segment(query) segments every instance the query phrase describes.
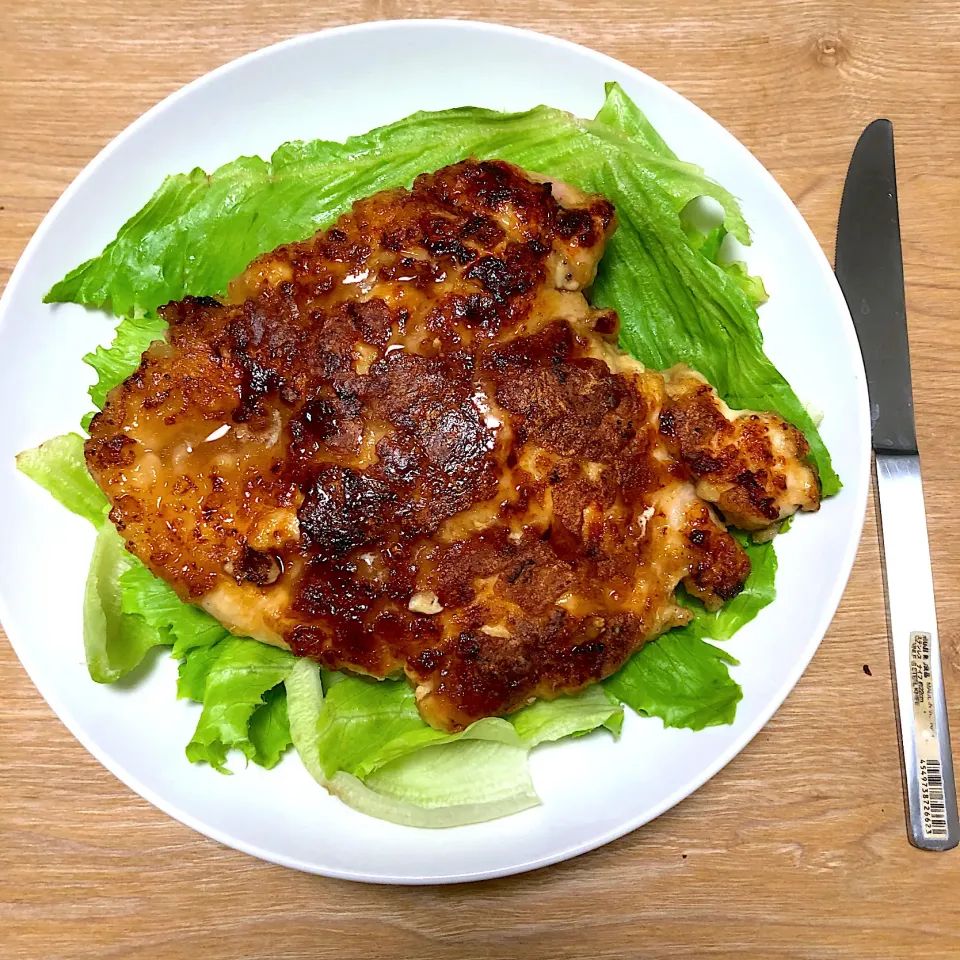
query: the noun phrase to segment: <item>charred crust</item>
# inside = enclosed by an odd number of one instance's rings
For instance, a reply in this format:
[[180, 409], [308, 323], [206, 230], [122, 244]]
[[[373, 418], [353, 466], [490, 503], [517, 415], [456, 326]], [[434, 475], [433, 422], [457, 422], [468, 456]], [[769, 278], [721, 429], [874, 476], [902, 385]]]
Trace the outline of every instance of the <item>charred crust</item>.
[[796, 508], [796, 503], [791, 504], [787, 470], [807, 472], [813, 491], [802, 495], [813, 497], [813, 509], [818, 497], [815, 467], [807, 461], [809, 446], [800, 431], [773, 414], [746, 414], [730, 419], [725, 415], [713, 388], [689, 375], [686, 380], [673, 385], [671, 399], [660, 414], [659, 431], [673, 454], [694, 480], [707, 482], [708, 495], [729, 520], [748, 529], [760, 529]]
[[245, 547], [243, 551], [241, 562], [237, 571], [237, 580], [245, 580], [258, 586], [265, 586], [276, 582], [282, 572], [282, 563], [272, 554]]
[[[101, 469], [123, 468], [131, 466], [134, 462], [135, 456], [136, 441], [132, 438], [122, 434], [116, 434], [102, 439], [93, 437], [86, 443], [87, 456]], [[91, 428], [95, 427], [92, 421]]]
[[703, 601], [709, 609], [714, 609], [742, 592], [750, 572], [750, 561], [744, 550], [736, 540], [706, 517], [693, 526], [687, 533], [690, 558], [690, 571], [684, 582], [688, 590]]

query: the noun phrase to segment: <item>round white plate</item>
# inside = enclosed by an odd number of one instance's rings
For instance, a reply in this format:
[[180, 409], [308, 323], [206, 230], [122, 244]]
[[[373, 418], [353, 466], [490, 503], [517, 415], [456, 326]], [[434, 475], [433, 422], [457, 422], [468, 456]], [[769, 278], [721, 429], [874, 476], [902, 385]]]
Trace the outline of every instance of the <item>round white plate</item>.
[[[359, 880], [400, 883], [463, 881], [523, 871], [579, 854], [631, 831], [678, 803], [726, 764], [761, 728], [797, 681], [825, 633], [847, 581], [863, 523], [868, 482], [869, 424], [863, 367], [850, 317], [829, 265], [798, 211], [768, 173], [729, 133], [681, 96], [628, 66], [568, 42], [502, 26], [452, 21], [407, 21], [364, 24], [297, 38], [246, 56], [196, 81], [152, 109], [120, 135], [84, 170], [47, 216], [18, 264], [0, 304], [0, 409], [8, 410], [0, 438], [0, 500], [4, 537], [0, 560], [0, 615], [18, 655], [42, 695], [85, 747], [130, 788], [174, 817], [215, 839], [268, 860], [309, 871]], [[437, 832], [406, 828], [364, 817], [323, 792], [290, 754], [273, 772], [250, 766], [227, 778], [185, 759], [198, 708], [175, 699], [175, 664], [161, 656], [135, 685], [96, 686], [86, 673], [81, 638], [81, 599], [94, 532], [13, 468], [16, 452], [75, 428], [90, 404], [85, 391], [93, 375], [80, 356], [111, 336], [115, 320], [73, 305], [44, 306], [40, 298], [68, 270], [99, 251], [169, 173], [217, 166], [242, 154], [268, 154], [290, 139], [341, 139], [419, 111], [471, 104], [514, 111], [545, 103], [591, 117], [602, 104], [604, 81], [619, 80], [683, 160], [695, 161], [739, 197], [755, 236], [749, 264], [763, 276], [771, 301], [760, 310], [768, 352], [804, 401], [824, 412], [822, 432], [846, 487], [815, 515], [802, 517], [779, 543], [778, 597], [726, 647], [742, 662], [733, 672], [745, 692], [734, 725], [700, 732], [665, 730], [660, 721], [628, 715], [621, 741], [598, 735], [537, 749], [531, 763], [543, 806], [498, 821]]]

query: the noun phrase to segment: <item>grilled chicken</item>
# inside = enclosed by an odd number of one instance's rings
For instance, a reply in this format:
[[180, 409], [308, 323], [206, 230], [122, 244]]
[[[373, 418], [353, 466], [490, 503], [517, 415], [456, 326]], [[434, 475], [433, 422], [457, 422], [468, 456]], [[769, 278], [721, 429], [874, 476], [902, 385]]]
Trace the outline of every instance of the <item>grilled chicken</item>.
[[282, 646], [333, 669], [410, 679], [423, 718], [439, 729], [458, 730], [480, 717], [509, 714], [535, 699], [572, 693], [615, 672], [641, 645], [692, 616], [673, 596], [679, 583], [713, 610], [742, 590], [750, 562], [723, 522], [761, 531], [797, 510], [818, 508], [818, 483], [802, 433], [772, 413], [731, 412], [702, 377], [688, 369], [649, 371], [617, 348], [617, 315], [590, 307], [584, 295], [616, 223], [612, 204], [497, 161], [468, 161], [417, 178], [411, 190], [389, 190], [360, 201], [330, 229], [257, 258], [231, 285], [227, 298], [187, 298], [162, 308], [168, 335], [148, 348], [137, 371], [110, 393], [85, 449], [90, 470], [113, 504], [110, 516], [132, 551], [188, 601], [202, 606], [234, 632]]

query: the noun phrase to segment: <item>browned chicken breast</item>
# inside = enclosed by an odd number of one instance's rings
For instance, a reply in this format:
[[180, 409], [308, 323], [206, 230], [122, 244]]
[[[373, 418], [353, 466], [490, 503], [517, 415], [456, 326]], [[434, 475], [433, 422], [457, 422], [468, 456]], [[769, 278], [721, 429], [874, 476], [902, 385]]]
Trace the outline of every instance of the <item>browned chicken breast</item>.
[[191, 297], [162, 309], [170, 331], [145, 353], [139, 369], [110, 393], [87, 442], [87, 465], [112, 502], [111, 517], [132, 551], [186, 600], [202, 606], [235, 632], [276, 644], [326, 665], [380, 677], [407, 675], [427, 722], [454, 731], [481, 717], [508, 714], [535, 699], [573, 692], [614, 672], [645, 642], [690, 618], [673, 596], [679, 582], [713, 609], [739, 592], [749, 571], [748, 559], [721, 519], [759, 531], [798, 509], [818, 508], [818, 484], [802, 434], [774, 414], [732, 413], [697, 373], [678, 367], [664, 375], [646, 369], [617, 349], [617, 315], [591, 309], [584, 296], [615, 223], [612, 204], [499, 162], [465, 161], [359, 202], [330, 229], [256, 259], [233, 283], [226, 301]]

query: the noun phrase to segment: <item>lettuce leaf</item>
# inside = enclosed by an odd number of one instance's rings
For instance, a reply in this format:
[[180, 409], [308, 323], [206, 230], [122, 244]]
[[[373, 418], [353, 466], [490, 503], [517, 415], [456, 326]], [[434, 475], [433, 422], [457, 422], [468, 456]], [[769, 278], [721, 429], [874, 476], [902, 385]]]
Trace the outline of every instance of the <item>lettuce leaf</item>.
[[380, 796], [424, 809], [428, 813], [447, 808], [460, 808], [461, 822], [474, 822], [490, 817], [471, 812], [468, 820], [463, 809], [480, 805], [497, 805], [497, 816], [503, 816], [499, 806], [505, 802], [523, 808], [539, 803], [529, 773], [526, 748], [496, 741], [464, 738], [447, 743], [431, 745], [416, 753], [409, 753], [379, 768], [361, 782]]
[[124, 551], [128, 563], [114, 581], [119, 593], [122, 613], [143, 624], [173, 644], [172, 656], [180, 661], [177, 689], [178, 698], [189, 698], [205, 705], [187, 752], [193, 762], [206, 761], [221, 772], [229, 772], [225, 766], [228, 750], [239, 749], [246, 758], [268, 768], [274, 766], [291, 743], [283, 679], [290, 666], [293, 655], [247, 638], [232, 637], [218, 621], [195, 606], [183, 603], [169, 585], [154, 576], [139, 560]]
[[65, 507], [94, 524], [98, 530], [85, 587], [83, 606], [83, 633], [85, 657], [90, 677], [99, 684], [116, 682], [137, 667], [151, 648], [173, 642], [163, 625], [150, 624], [134, 611], [123, 611], [121, 577], [141, 562], [126, 550], [122, 539], [106, 516], [109, 506], [106, 498], [87, 470], [83, 452], [84, 441], [79, 435], [71, 433], [51, 439], [38, 447], [21, 453], [16, 459], [18, 469], [45, 489]]
[[[417, 710], [413, 691], [405, 681], [373, 681], [355, 676], [346, 676], [326, 691], [317, 734], [320, 760], [329, 778], [339, 769], [363, 778], [385, 764], [429, 745], [451, 742], [471, 734], [467, 731], [461, 734], [445, 734], [432, 728], [423, 721]], [[472, 726], [477, 737], [519, 746], [519, 739], [508, 721], [490, 718]]]
[[[617, 83], [606, 83], [606, 101], [595, 119], [622, 131], [652, 153], [671, 161], [679, 160], [642, 111], [625, 93]], [[728, 233], [728, 228], [721, 223], [701, 232], [696, 225], [683, 223], [689, 244], [709, 260], [724, 269], [740, 285], [753, 307], [758, 306], [768, 299], [766, 291], [760, 278], [751, 276], [742, 262], [723, 263], [720, 258], [720, 245]], [[734, 235], [742, 240], [747, 228], [745, 223], [737, 225]], [[701, 197], [697, 197], [681, 211], [682, 218]], [[724, 215], [729, 216], [730, 208], [739, 212], [739, 208], [734, 204], [733, 208], [725, 205]]]
[[705, 177], [702, 170], [602, 122], [581, 119], [544, 106], [513, 115], [471, 107], [415, 115], [340, 143], [325, 141], [293, 142], [280, 146], [268, 162], [256, 157], [242, 157], [208, 174], [200, 169], [167, 178], [147, 205], [122, 226], [115, 240], [98, 256], [77, 267], [47, 293], [46, 302], [76, 302], [99, 307], [108, 306], [118, 315], [150, 311], [187, 293], [198, 295], [224, 293], [229, 281], [256, 256], [283, 243], [304, 238], [334, 220], [356, 200], [380, 189], [410, 184], [417, 175], [472, 154], [482, 158], [499, 157], [581, 184], [607, 156], [628, 155], [650, 183], [666, 195], [677, 213], [695, 196], [713, 196], [726, 211], [726, 228], [743, 243], [749, 243], [749, 232], [735, 199], [724, 188]]
[[317, 734], [319, 759], [328, 778], [339, 769], [365, 780], [382, 766], [425, 747], [463, 740], [494, 741], [527, 749], [541, 742], [584, 733], [603, 727], [618, 735], [622, 724], [622, 708], [599, 687], [552, 701], [540, 701], [518, 712], [507, 720], [493, 718], [481, 719], [459, 734], [445, 734], [427, 725], [418, 713], [414, 692], [406, 681], [374, 681], [351, 675], [342, 675], [338, 682], [327, 686]]
[[287, 706], [286, 689], [282, 683], [264, 693], [262, 706], [256, 708], [250, 719], [248, 735], [254, 749], [252, 759], [259, 765], [269, 769], [276, 765], [282, 755], [292, 743]]
[[677, 157], [642, 111], [629, 97], [617, 82], [607, 82], [605, 86], [605, 100], [595, 120], [621, 131], [652, 154], [667, 160], [676, 161]]
[[697, 731], [709, 726], [732, 723], [742, 694], [739, 684], [730, 677], [728, 666], [738, 662], [726, 652], [698, 638], [688, 626], [668, 633], [643, 647], [624, 667], [605, 682], [606, 689], [641, 715], [661, 717], [666, 727], [686, 727]]
[[179, 662], [177, 685], [177, 699], [189, 699], [199, 703], [203, 703], [207, 679], [215, 661], [219, 658], [220, 650], [216, 643], [207, 646], [194, 648]]
[[696, 612], [689, 624], [647, 644], [617, 673], [603, 683], [609, 693], [641, 715], [661, 717], [667, 726], [689, 727], [695, 729], [732, 722], [743, 691], [729, 674], [728, 667], [738, 662], [704, 640], [728, 640], [774, 598], [777, 561], [772, 541], [757, 545], [742, 531], [732, 531], [751, 560], [751, 571], [743, 591], [716, 611], [707, 611], [699, 600], [678, 588], [678, 600]]
[[102, 520], [95, 544], [84, 596], [83, 631], [86, 662], [91, 678], [98, 683], [114, 683], [137, 667], [152, 647], [171, 643], [169, 631], [147, 623], [142, 617], [123, 612], [120, 581], [123, 573], [139, 562], [125, 548], [124, 542], [109, 520]]
[[[709, 190], [700, 193], [721, 201], [726, 218], [698, 252], [687, 235], [682, 243], [683, 226], [670, 217], [656, 189], [642, 193], [637, 187], [650, 184], [644, 172], [621, 155], [597, 181], [594, 188], [614, 197], [620, 219], [630, 217], [633, 229], [618, 228], [610, 247], [618, 257], [622, 239], [628, 240], [624, 266], [618, 270], [608, 248], [593, 292], [596, 304], [618, 308], [622, 322], [621, 345], [640, 360], [661, 370], [683, 361], [704, 374], [733, 408], [773, 409], [806, 432], [819, 470], [824, 497], [837, 493], [841, 486], [827, 451], [808, 412], [764, 353], [756, 306], [768, 298], [761, 279], [750, 276], [742, 262], [719, 263], [720, 244], [728, 232], [741, 243], [749, 243], [729, 203]], [[636, 105], [617, 84], [606, 84], [607, 99], [596, 118], [642, 142], [647, 149], [669, 160], [676, 157]], [[644, 282], [651, 263], [660, 264], [660, 252], [671, 258], [674, 270], [661, 271], [662, 288]], [[641, 305], [648, 309], [654, 304], [666, 311], [665, 323], [653, 323]], [[676, 199], [689, 203], [689, 194], [678, 193], [670, 207], [677, 213]], [[697, 252], [716, 267], [713, 272], [692, 254]], [[670, 194], [670, 184], [661, 177], [655, 185]], [[646, 249], [657, 239], [663, 248]], [[636, 274], [631, 268], [643, 263], [644, 269]]]
[[551, 701], [539, 700], [517, 712], [509, 718], [523, 744], [529, 748], [545, 742], [558, 740], [568, 736], [579, 736], [602, 727], [619, 738], [623, 721], [623, 711], [615, 699], [600, 685], [594, 685], [574, 696], [563, 696]]
[[87, 470], [83, 452], [84, 440], [79, 435], [71, 433], [50, 439], [36, 448], [21, 452], [16, 458], [17, 468], [50, 493], [53, 497], [70, 511], [83, 517], [99, 528], [108, 509], [108, 501]]
[[[749, 274], [746, 264], [741, 260], [727, 262], [717, 261], [719, 266], [726, 271], [731, 278], [738, 284], [751, 304], [756, 307], [766, 302], [769, 296], [761, 277]], [[830, 491], [831, 495], [840, 489]], [[830, 480], [831, 488], [835, 481]]]
[[179, 660], [194, 648], [207, 647], [229, 636], [228, 631], [214, 618], [197, 607], [183, 602], [169, 585], [152, 574], [138, 559], [121, 575], [122, 605], [124, 612], [138, 615], [155, 628], [169, 630], [174, 642], [172, 655]]
[[[320, 671], [314, 662], [298, 659], [285, 681], [291, 737], [306, 770], [326, 789], [352, 807], [368, 815], [409, 826], [439, 828], [492, 820], [537, 805], [539, 801], [529, 776], [526, 748], [496, 741], [468, 740], [432, 745], [414, 754], [406, 754], [372, 771], [365, 782], [341, 769], [330, 777], [320, 759], [321, 743], [319, 732], [324, 705]], [[334, 684], [333, 690], [349, 681]]]
[[[538, 803], [527, 771], [526, 754], [535, 744], [604, 727], [618, 736], [623, 720], [623, 709], [598, 685], [577, 695], [531, 705], [508, 719], [484, 718], [457, 734], [446, 734], [429, 727], [418, 714], [414, 692], [405, 681], [374, 681], [350, 675], [322, 673], [317, 666], [300, 660], [286, 681], [293, 740], [308, 769], [321, 784], [349, 804], [375, 816], [419, 826], [440, 826], [481, 821]], [[297, 717], [308, 718], [298, 725]]]
[[139, 314], [124, 319], [117, 327], [113, 341], [109, 347], [100, 346], [83, 357], [84, 362], [93, 368], [98, 376], [97, 382], [90, 387], [89, 394], [97, 409], [102, 409], [106, 395], [112, 388], [123, 381], [139, 364], [143, 353], [153, 341], [163, 339], [166, 324], [154, 315]]
[[[283, 732], [289, 730], [281, 712], [286, 707], [277, 705], [279, 694], [266, 695], [287, 678], [296, 659], [290, 652], [247, 639], [228, 637], [211, 646], [195, 648], [187, 653], [186, 663], [197, 657], [203, 667], [193, 671], [190, 694], [202, 693], [203, 709], [194, 735], [185, 752], [192, 762], [205, 761], [221, 772], [227, 772], [226, 757], [229, 750], [238, 748], [247, 759], [270, 765], [276, 762], [286, 743], [281, 744]], [[265, 709], [278, 712], [253, 724], [255, 714]]]
[[841, 487], [827, 451], [805, 407], [764, 352], [757, 311], [734, 276], [692, 248], [668, 198], [654, 188], [628, 157], [612, 157], [593, 175], [591, 187], [615, 198], [621, 226], [610, 241], [591, 295], [597, 305], [615, 308], [621, 316], [621, 346], [649, 366], [664, 370], [682, 361], [702, 373], [734, 409], [775, 410], [804, 431], [818, 466], [824, 495], [836, 493]]

